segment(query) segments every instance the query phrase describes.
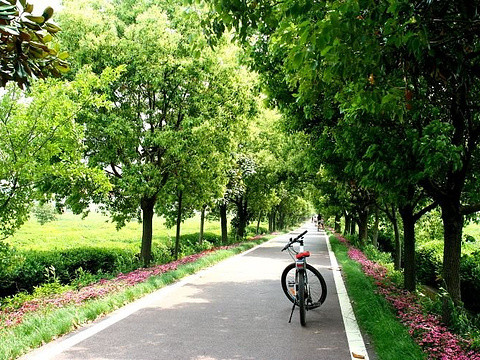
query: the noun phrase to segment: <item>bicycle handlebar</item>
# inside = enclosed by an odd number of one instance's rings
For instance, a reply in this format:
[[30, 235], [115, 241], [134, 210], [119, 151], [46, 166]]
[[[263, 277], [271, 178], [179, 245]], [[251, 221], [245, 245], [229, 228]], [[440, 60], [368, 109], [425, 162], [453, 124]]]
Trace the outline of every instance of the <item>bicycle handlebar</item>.
[[290, 246], [296, 242], [298, 242], [308, 231], [306, 230], [294, 238], [292, 239], [291, 237], [289, 241], [281, 251], [283, 251], [290, 247]]

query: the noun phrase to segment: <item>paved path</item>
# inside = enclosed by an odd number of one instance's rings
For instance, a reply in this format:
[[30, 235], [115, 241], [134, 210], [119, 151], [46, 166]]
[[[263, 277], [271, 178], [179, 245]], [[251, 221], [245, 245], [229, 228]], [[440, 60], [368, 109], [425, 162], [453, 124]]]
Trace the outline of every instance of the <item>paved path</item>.
[[[22, 359], [109, 359], [124, 360], [128, 359], [149, 360], [175, 359], [198, 360], [243, 359], [273, 360], [320, 359], [324, 360], [352, 359], [352, 351], [373, 358], [372, 354], [367, 354], [361, 337], [356, 330], [354, 318], [348, 312], [349, 301], [339, 300], [334, 278], [341, 279], [339, 271], [332, 267], [324, 233], [318, 233], [313, 224], [307, 223], [302, 228], [287, 235], [279, 236], [244, 254], [233, 257], [152, 294], [92, 324], [28, 354]], [[291, 260], [286, 252], [280, 251], [288, 238], [306, 229], [305, 246], [312, 254], [308, 261], [323, 274], [327, 283], [328, 295], [325, 302], [320, 308], [307, 312], [307, 327], [300, 327], [298, 309], [294, 314], [292, 322], [288, 323], [291, 308], [291, 304], [282, 292], [279, 278], [282, 270]], [[346, 314], [342, 317], [341, 302]], [[344, 289], [338, 291], [344, 295]]]

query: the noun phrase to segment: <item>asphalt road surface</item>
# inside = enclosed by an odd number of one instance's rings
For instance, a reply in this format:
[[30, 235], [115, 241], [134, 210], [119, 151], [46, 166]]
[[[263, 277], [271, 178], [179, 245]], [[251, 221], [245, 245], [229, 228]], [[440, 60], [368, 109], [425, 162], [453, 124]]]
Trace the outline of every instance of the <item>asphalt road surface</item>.
[[[332, 266], [327, 248], [325, 232], [317, 232], [314, 223], [307, 223], [301, 228], [289, 234], [279, 236], [244, 254], [233, 257], [152, 294], [90, 325], [27, 354], [23, 359], [95, 359], [184, 360], [255, 359], [259, 360], [352, 359], [352, 351], [347, 340], [349, 330], [345, 328], [333, 274], [339, 270]], [[285, 266], [292, 261], [286, 252], [280, 251], [289, 238], [305, 230], [309, 230], [305, 237], [305, 249], [312, 252], [308, 262], [319, 270], [327, 281], [328, 295], [322, 307], [306, 312], [307, 324], [304, 328], [300, 325], [298, 309], [293, 314], [292, 323], [288, 322], [292, 305], [283, 293], [280, 282], [280, 276]], [[365, 358], [374, 358], [373, 354], [364, 352]]]

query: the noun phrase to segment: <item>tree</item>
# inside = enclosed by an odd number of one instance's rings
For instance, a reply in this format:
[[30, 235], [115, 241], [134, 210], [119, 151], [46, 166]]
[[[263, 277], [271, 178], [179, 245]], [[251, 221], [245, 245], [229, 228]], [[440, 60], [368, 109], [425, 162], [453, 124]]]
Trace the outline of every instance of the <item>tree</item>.
[[[163, 188], [159, 197], [161, 198], [156, 207], [156, 212], [165, 216], [167, 226], [177, 225], [177, 233], [174, 252], [174, 258], [178, 257], [180, 245], [180, 225], [186, 219], [194, 215], [195, 210], [201, 209], [205, 211], [206, 206], [212, 204], [215, 200], [223, 197], [227, 182], [226, 172], [230, 167], [229, 151], [233, 148], [235, 138], [228, 133], [224, 131], [227, 127], [217, 125], [207, 120], [197, 126], [191, 134], [183, 137], [183, 148], [179, 151], [182, 155], [173, 174]], [[198, 239], [201, 243], [202, 237]]]
[[[77, 9], [77, 25], [90, 24], [92, 32], [87, 36], [95, 39], [95, 43], [85, 43], [79, 38], [68, 46], [82, 45], [77, 52], [72, 51], [72, 57], [79, 59], [95, 59], [93, 67], [97, 72], [107, 65], [124, 66], [125, 71], [116, 82], [112, 82], [105, 92], [114, 105], [107, 111], [85, 111], [82, 120], [86, 130], [87, 157], [90, 166], [105, 169], [113, 187], [109, 200], [104, 204], [119, 228], [135, 217], [143, 223], [141, 257], [146, 264], [151, 261], [153, 218], [155, 212], [170, 213], [176, 203], [177, 214], [176, 219], [181, 220], [181, 202], [186, 201], [194, 177], [191, 172], [202, 166], [202, 162], [211, 159], [203, 156], [203, 148], [212, 149], [207, 143], [211, 136], [197, 136], [211, 129], [211, 135], [218, 131], [221, 135], [212, 138], [215, 146], [236, 128], [236, 124], [252, 114], [253, 100], [251, 85], [237, 82], [238, 66], [224, 57], [220, 57], [202, 43], [199, 27], [195, 25], [195, 17], [190, 18], [190, 26], [186, 26], [185, 16], [195, 16], [196, 11], [184, 12], [181, 7], [169, 6], [167, 12], [156, 6], [136, 7], [135, 16], [126, 17], [133, 23], [121, 22], [121, 3], [106, 3], [97, 11], [98, 4], [85, 2], [77, 4], [84, 13], [89, 8], [88, 18], [81, 18]], [[71, 18], [66, 12], [63, 19], [65, 39], [73, 39], [78, 28], [72, 23], [66, 24]], [[100, 38], [95, 38], [100, 29], [108, 29]], [[195, 48], [199, 50], [194, 57]], [[217, 151], [223, 150], [219, 145]]]
[[[421, 180], [424, 176], [424, 169], [417, 160], [417, 156], [414, 150], [418, 139], [415, 124], [407, 116], [403, 120], [403, 126], [399, 126], [396, 118], [387, 117], [383, 114], [373, 116], [367, 113], [361, 112], [343, 119], [344, 126], [336, 126], [337, 152], [341, 154], [348, 154], [349, 160], [347, 167], [354, 173], [354, 177], [364, 186], [375, 190], [385, 204], [389, 205], [381, 207], [397, 229], [395, 213], [390, 207], [397, 207], [402, 217], [405, 255], [405, 289], [415, 290], [415, 223], [427, 212], [438, 205], [430, 199], [420, 185]], [[400, 268], [403, 247], [400, 242], [400, 234], [395, 230], [396, 248], [395, 262], [397, 268]]]
[[24, 0], [5, 0], [0, 5], [0, 87], [4, 87], [9, 82], [14, 80], [21, 89], [29, 84], [31, 78], [44, 78], [48, 75], [59, 77], [70, 68], [66, 60], [68, 54], [60, 50], [59, 45], [51, 44], [55, 36], [61, 29], [51, 21], [54, 11], [51, 7], [46, 7], [40, 15], [33, 15], [34, 5]]
[[7, 91], [0, 100], [0, 233], [5, 237], [10, 235], [23, 224], [29, 215], [29, 211], [35, 200], [44, 201], [50, 199], [52, 193], [57, 193], [60, 200], [64, 200], [73, 207], [77, 213], [89, 204], [81, 201], [83, 194], [88, 192], [99, 197], [110, 188], [102, 173], [94, 169], [87, 169], [82, 162], [83, 148], [82, 142], [83, 128], [74, 121], [83, 106], [89, 104], [97, 107], [105, 105], [103, 98], [92, 95], [92, 87], [97, 87], [103, 80], [86, 73], [80, 73], [75, 81], [68, 83], [53, 80], [35, 81], [27, 94], [12, 86], [7, 86]]

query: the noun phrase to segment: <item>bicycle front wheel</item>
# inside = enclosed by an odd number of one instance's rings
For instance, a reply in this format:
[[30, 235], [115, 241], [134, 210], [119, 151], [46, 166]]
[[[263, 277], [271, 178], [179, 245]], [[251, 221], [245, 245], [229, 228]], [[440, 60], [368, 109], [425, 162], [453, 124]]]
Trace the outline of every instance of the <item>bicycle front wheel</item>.
[[[326, 298], [327, 294], [327, 288], [325, 280], [318, 270], [309, 264], [307, 264], [305, 275], [305, 282], [308, 289], [307, 293], [306, 306], [308, 310], [316, 308], [322, 305]], [[295, 263], [290, 263], [284, 270], [281, 276], [281, 283], [283, 291], [289, 300], [293, 303], [297, 300], [296, 288], [289, 288], [288, 284], [296, 283], [296, 272]]]
[[297, 293], [298, 299], [298, 304], [300, 315], [300, 322], [302, 326], [306, 326], [306, 291], [305, 276], [305, 272], [301, 271], [297, 272], [298, 278], [298, 295]]

